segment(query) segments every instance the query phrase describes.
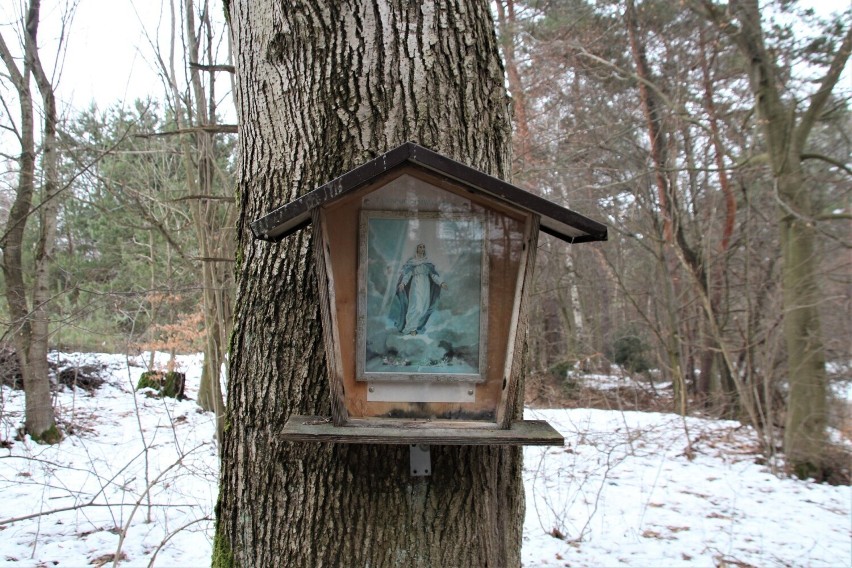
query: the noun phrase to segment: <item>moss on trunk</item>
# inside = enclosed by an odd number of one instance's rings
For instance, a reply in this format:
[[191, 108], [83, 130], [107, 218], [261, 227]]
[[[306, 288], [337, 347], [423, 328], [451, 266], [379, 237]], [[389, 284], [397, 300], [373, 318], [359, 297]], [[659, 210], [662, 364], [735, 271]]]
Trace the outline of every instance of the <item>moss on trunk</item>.
[[185, 374], [172, 371], [165, 372], [155, 371], [147, 371], [142, 373], [137, 384], [136, 390], [140, 390], [145, 388], [149, 388], [157, 391], [160, 396], [182, 399], [184, 398], [185, 380]]

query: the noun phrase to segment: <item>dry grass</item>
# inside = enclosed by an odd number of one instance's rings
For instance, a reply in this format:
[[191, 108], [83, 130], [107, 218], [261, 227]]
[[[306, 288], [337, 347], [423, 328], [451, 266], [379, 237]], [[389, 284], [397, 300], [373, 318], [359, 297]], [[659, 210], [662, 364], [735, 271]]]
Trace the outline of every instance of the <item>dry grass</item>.
[[525, 404], [532, 408], [591, 408], [609, 410], [663, 412], [674, 410], [674, 400], [670, 389], [654, 389], [650, 386], [638, 382], [606, 389], [595, 388], [593, 384], [558, 377], [550, 373], [532, 373], [526, 378], [525, 395]]

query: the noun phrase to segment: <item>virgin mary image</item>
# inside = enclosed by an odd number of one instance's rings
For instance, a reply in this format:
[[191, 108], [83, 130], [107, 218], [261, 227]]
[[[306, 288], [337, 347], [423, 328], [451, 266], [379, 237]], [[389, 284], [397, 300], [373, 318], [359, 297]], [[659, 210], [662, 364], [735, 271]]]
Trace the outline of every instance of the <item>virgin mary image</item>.
[[395, 327], [400, 333], [414, 335], [423, 333], [425, 326], [433, 312], [442, 289], [447, 290], [447, 285], [441, 279], [434, 265], [427, 257], [425, 243], [417, 244], [415, 255], [409, 258], [403, 266], [398, 279], [394, 305], [391, 314]]

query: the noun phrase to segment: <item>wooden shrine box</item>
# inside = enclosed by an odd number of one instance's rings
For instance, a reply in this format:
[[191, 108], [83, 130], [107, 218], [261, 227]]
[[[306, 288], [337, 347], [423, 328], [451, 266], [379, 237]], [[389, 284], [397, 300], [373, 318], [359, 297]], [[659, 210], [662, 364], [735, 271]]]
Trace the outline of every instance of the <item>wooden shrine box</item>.
[[289, 440], [369, 443], [562, 445], [562, 437], [544, 421], [512, 421], [522, 359], [521, 355], [527, 321], [527, 307], [539, 230], [572, 244], [607, 239], [606, 226], [413, 143], [406, 143], [266, 215], [251, 225], [256, 238], [276, 241], [313, 222], [315, 262], [319, 286], [332, 406], [332, 417], [292, 416], [282, 436]]

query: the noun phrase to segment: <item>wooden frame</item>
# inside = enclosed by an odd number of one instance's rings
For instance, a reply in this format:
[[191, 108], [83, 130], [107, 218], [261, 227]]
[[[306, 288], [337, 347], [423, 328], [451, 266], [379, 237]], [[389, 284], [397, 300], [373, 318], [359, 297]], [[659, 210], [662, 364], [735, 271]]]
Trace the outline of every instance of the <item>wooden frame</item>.
[[338, 347], [340, 344], [339, 327], [334, 308], [336, 304], [335, 297], [335, 288], [324, 215], [321, 209], [317, 208], [312, 211], [314, 226], [318, 234], [314, 236], [313, 243], [314, 260], [317, 274], [320, 307], [327, 364], [330, 373], [329, 382], [333, 421], [335, 426], [344, 426], [349, 420], [342, 378], [343, 370]]
[[[475, 214], [427, 212], [362, 210], [360, 214], [356, 343], [356, 380], [392, 382], [485, 382], [484, 371], [487, 362], [487, 340], [489, 284], [488, 242], [483, 216]], [[421, 307], [409, 302], [412, 297], [421, 299]], [[436, 251], [438, 260], [434, 262], [428, 251]], [[464, 310], [468, 317], [453, 314]], [[448, 245], [447, 239], [453, 237], [456, 242]]]
[[564, 437], [545, 421], [533, 420], [523, 420], [513, 421], [509, 428], [483, 427], [476, 425], [468, 428], [454, 427], [449, 424], [414, 423], [381, 427], [377, 427], [373, 424], [351, 424], [344, 427], [336, 427], [326, 417], [293, 415], [285, 425], [285, 436], [288, 441], [345, 443], [463, 445], [513, 445], [564, 446]]

